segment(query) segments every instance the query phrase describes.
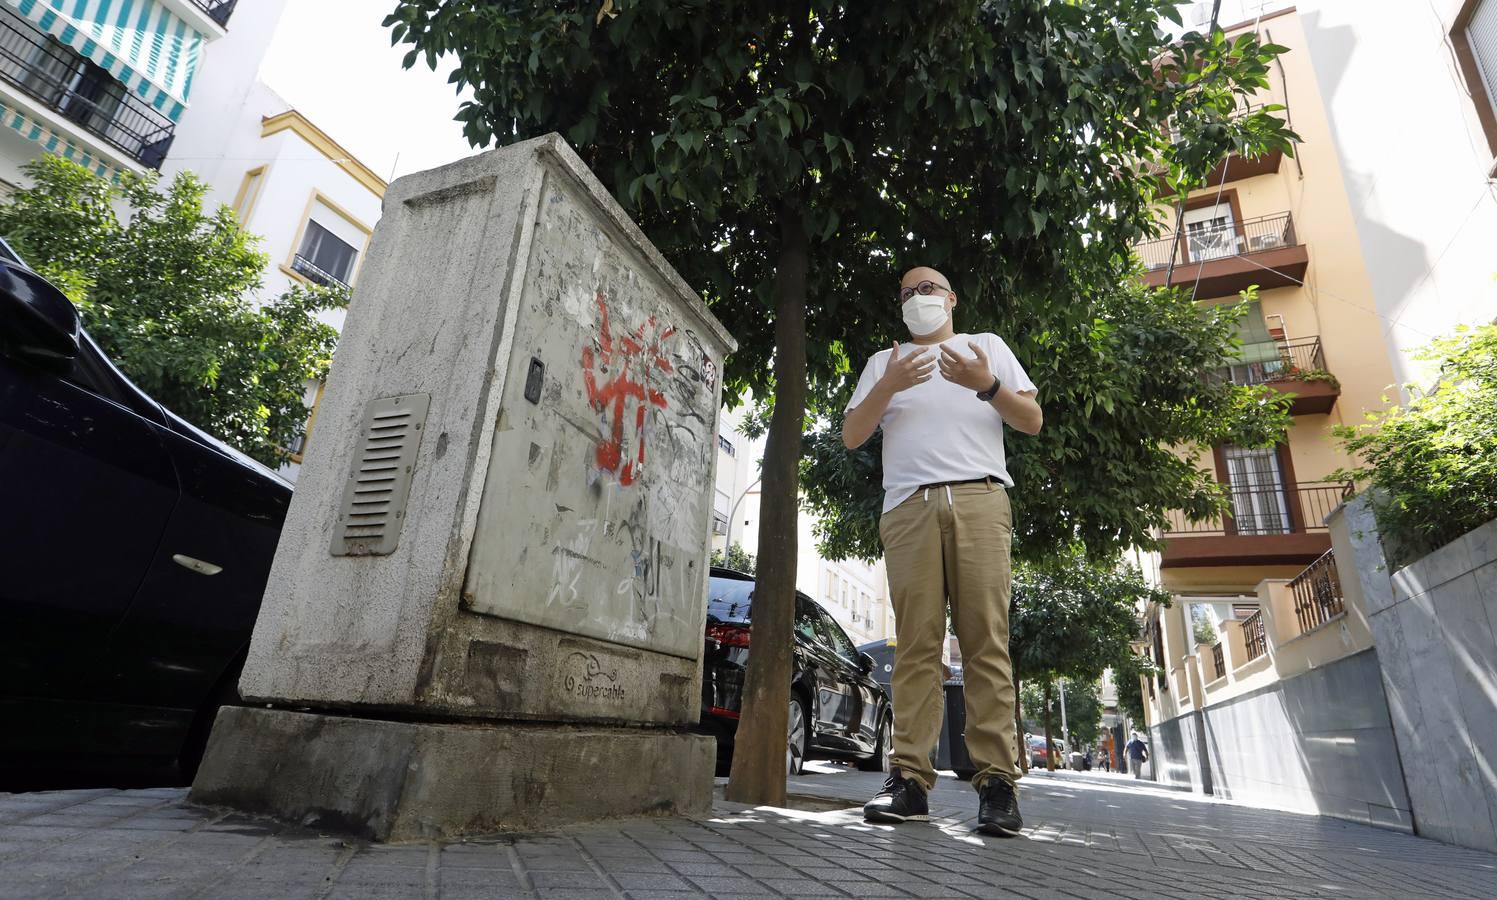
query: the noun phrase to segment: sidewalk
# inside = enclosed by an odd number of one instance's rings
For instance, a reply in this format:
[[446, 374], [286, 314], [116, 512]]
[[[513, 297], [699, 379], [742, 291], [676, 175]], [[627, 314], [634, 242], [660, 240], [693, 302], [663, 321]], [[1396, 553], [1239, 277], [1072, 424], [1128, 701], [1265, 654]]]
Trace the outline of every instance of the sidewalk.
[[634, 820], [534, 836], [459, 843], [373, 846], [235, 814], [187, 806], [181, 789], [71, 791], [0, 796], [0, 898], [194, 898], [350, 900], [508, 898], [868, 897], [1266, 897], [1497, 896], [1497, 857], [1337, 820], [1250, 809], [1117, 779], [1116, 785], [1067, 773], [1030, 775], [1020, 786], [1027, 836], [1005, 841], [971, 833], [976, 798], [968, 785], [945, 778], [931, 797], [934, 822], [893, 827], [866, 825], [856, 809], [882, 782], [877, 775], [845, 772], [792, 779], [797, 805], [827, 812], [754, 808], [719, 802], [711, 818]]

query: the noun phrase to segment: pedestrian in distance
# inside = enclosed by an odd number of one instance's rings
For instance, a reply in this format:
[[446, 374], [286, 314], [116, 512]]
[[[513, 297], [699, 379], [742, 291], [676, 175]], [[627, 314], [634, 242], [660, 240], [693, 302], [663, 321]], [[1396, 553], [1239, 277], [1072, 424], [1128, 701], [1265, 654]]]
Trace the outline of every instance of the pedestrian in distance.
[[1137, 732], [1132, 732], [1132, 738], [1125, 748], [1128, 756], [1129, 765], [1133, 772], [1135, 779], [1141, 779], [1143, 765], [1149, 758], [1146, 745], [1141, 740]]
[[896, 652], [892, 681], [895, 718], [891, 773], [882, 790], [863, 807], [868, 821], [893, 823], [929, 819], [928, 794], [937, 780], [929, 755], [937, 740], [944, 708], [940, 667], [949, 603], [952, 623], [962, 649], [967, 721], [964, 741], [977, 771], [971, 780], [979, 795], [979, 830], [993, 835], [1018, 835], [1022, 826], [1015, 784], [1020, 775], [1012, 733], [1016, 698], [1009, 653], [1010, 555], [1012, 522], [1004, 441], [1005, 425], [1031, 435], [1044, 423], [1036, 388], [1008, 346], [997, 335], [956, 333], [952, 317], [958, 299], [949, 279], [936, 270], [920, 266], [903, 275], [896, 298], [913, 341], [878, 352], [866, 364], [847, 409], [843, 429], [844, 445], [855, 450], [882, 428], [883, 497], [880, 531], [896, 620]]
[[1110, 755], [1105, 747], [1098, 750], [1098, 758], [1100, 766], [1104, 772], [1111, 772], [1111, 762]]

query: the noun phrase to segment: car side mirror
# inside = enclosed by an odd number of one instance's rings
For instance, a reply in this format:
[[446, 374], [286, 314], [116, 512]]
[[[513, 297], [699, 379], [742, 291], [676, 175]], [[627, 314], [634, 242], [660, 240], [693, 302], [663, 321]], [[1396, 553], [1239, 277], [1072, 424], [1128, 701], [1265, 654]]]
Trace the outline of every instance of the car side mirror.
[[859, 669], [861, 673], [866, 675], [871, 673], [874, 669], [876, 665], [876, 660], [868, 653], [864, 652], [859, 654]]
[[77, 310], [66, 296], [43, 277], [21, 266], [0, 260], [0, 350], [12, 358], [53, 373], [62, 374], [70, 370], [80, 348], [81, 326]]

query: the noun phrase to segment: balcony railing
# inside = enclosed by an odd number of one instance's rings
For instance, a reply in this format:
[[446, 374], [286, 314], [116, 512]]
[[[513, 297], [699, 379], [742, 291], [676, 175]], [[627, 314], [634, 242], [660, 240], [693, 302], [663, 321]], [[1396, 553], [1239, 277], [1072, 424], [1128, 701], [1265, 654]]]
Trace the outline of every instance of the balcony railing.
[[1265, 654], [1266, 650], [1266, 634], [1262, 611], [1261, 609], [1248, 616], [1244, 621], [1242, 626], [1244, 637], [1247, 661], [1251, 661]]
[[1219, 641], [1211, 647], [1215, 677], [1220, 678], [1226, 675], [1226, 668], [1223, 644]]
[[341, 279], [325, 271], [300, 254], [295, 254], [291, 268], [311, 281], [326, 287], [348, 289], [349, 285]]
[[1308, 374], [1322, 374], [1327, 372], [1323, 349], [1318, 335], [1289, 341], [1274, 341], [1263, 344], [1246, 345], [1241, 349], [1244, 356], [1267, 357], [1274, 353], [1277, 357], [1235, 364], [1212, 373], [1209, 379], [1215, 382], [1228, 382], [1239, 385], [1252, 385], [1267, 384], [1302, 378]]
[[1226, 259], [1298, 245], [1291, 215], [1286, 212], [1218, 226], [1190, 229], [1159, 239], [1138, 244], [1137, 251], [1146, 269], [1151, 271], [1168, 267], [1173, 257], [1176, 266], [1197, 265], [1215, 260]]
[[47, 108], [98, 137], [136, 161], [158, 170], [173, 140], [175, 123], [142, 101], [105, 70], [47, 36], [7, 9], [0, 17], [0, 78]]
[[238, 0], [192, 0], [192, 2], [217, 23], [222, 27], [227, 27], [227, 23], [237, 4]]
[[1182, 511], [1172, 510], [1167, 515], [1166, 535], [1201, 536], [1241, 535], [1246, 536], [1290, 534], [1327, 531], [1323, 518], [1352, 493], [1353, 485], [1349, 482], [1305, 482], [1287, 487], [1275, 485], [1229, 485], [1228, 492], [1230, 507], [1228, 512], [1200, 522], [1190, 522]]
[[1288, 583], [1293, 598], [1295, 611], [1302, 632], [1309, 632], [1344, 612], [1344, 600], [1333, 551], [1328, 551]]

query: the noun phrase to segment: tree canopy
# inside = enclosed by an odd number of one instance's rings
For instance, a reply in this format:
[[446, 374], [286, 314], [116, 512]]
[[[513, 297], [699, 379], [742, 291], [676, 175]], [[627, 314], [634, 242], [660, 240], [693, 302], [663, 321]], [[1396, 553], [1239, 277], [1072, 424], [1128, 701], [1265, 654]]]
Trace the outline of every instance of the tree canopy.
[[475, 146], [561, 132], [741, 343], [723, 371], [728, 397], [749, 391], [773, 408], [766, 447], [754, 643], [728, 795], [735, 800], [782, 803], [784, 746], [801, 453], [807, 415], [835, 412], [864, 357], [902, 332], [895, 294], [900, 271], [918, 264], [945, 269], [956, 280], [966, 329], [1011, 335], [1041, 384], [1076, 374], [1052, 370], [1049, 345], [1096, 328], [1095, 288], [1129, 278], [1131, 243], [1158, 228], [1152, 208], [1167, 181], [1185, 185], [1231, 150], [1290, 149], [1284, 123], [1268, 114], [1237, 115], [1249, 94], [1267, 85], [1268, 65], [1281, 48], [1192, 32], [1172, 42], [1157, 25], [1163, 16], [1178, 20], [1174, 0], [1110, 0], [1069, 4], [1040, 0], [940, 0], [854, 4], [835, 0], [548, 0], [400, 0], [386, 21], [395, 43], [409, 43], [406, 65], [455, 59], [451, 81], [472, 93], [457, 115]]
[[[1088, 560], [1078, 547], [1042, 563], [1022, 563], [1015, 567], [1010, 615], [1010, 649], [1016, 683], [1040, 684], [1044, 709], [1054, 701], [1052, 688], [1056, 678], [1085, 683], [1095, 683], [1109, 667], [1130, 672], [1137, 661], [1131, 645], [1139, 634], [1138, 610], [1151, 602], [1169, 606], [1170, 593], [1147, 584], [1137, 569], [1118, 560]], [[1119, 692], [1138, 690], [1136, 672], [1130, 685], [1119, 676]], [[1050, 721], [1044, 720], [1046, 740], [1051, 740]]]
[[80, 309], [86, 329], [122, 371], [151, 396], [184, 418], [266, 465], [279, 466], [307, 423], [306, 382], [326, 376], [338, 332], [316, 318], [319, 312], [345, 306], [348, 293], [319, 287], [297, 287], [257, 308], [250, 294], [259, 287], [266, 259], [226, 205], [208, 213], [202, 206], [208, 187], [188, 172], [161, 186], [155, 175], [123, 174], [115, 183], [61, 157], [46, 154], [24, 167], [29, 182], [0, 205], [0, 231], [32, 266], [62, 289]]

